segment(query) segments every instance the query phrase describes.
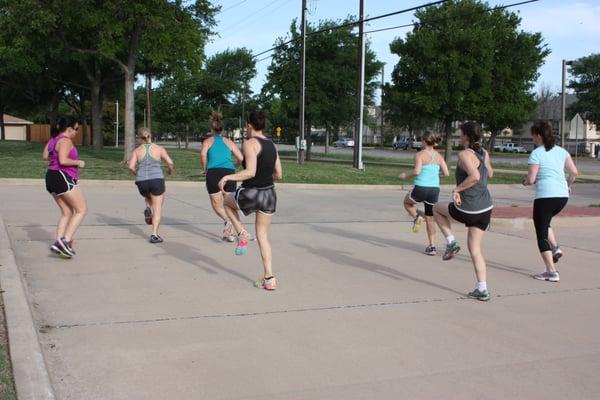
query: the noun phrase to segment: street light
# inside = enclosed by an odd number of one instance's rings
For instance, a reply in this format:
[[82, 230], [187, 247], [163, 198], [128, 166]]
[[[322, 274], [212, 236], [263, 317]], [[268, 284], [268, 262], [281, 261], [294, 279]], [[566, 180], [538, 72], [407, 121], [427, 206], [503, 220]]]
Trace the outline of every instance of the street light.
[[560, 128], [561, 142], [561, 147], [565, 148], [565, 111], [566, 105], [565, 86], [567, 67], [572, 65], [576, 62], [572, 60], [566, 60], [562, 59], [562, 80], [561, 103], [561, 124]]

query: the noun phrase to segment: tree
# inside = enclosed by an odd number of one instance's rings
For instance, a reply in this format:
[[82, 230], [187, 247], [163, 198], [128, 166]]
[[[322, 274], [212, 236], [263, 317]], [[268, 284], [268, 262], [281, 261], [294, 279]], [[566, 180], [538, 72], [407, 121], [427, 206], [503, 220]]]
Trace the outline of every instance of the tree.
[[581, 58], [574, 62], [572, 67], [571, 72], [574, 77], [569, 83], [569, 88], [574, 90], [577, 100], [569, 109], [569, 113], [579, 113], [585, 115], [586, 118], [593, 122], [600, 127], [600, 54], [591, 54], [593, 55]]
[[[358, 73], [358, 41], [351, 27], [336, 29], [337, 25], [350, 22], [350, 19], [342, 21], [321, 20], [318, 25], [308, 24], [306, 44], [306, 125], [309, 130], [312, 125], [325, 127], [326, 133], [326, 146], [328, 146], [330, 134], [337, 131], [341, 126], [352, 123], [355, 119]], [[275, 50], [268, 71], [267, 82], [263, 88], [262, 98], [276, 97], [281, 100], [280, 109], [291, 119], [297, 119], [299, 111], [299, 68], [298, 57], [300, 49], [299, 33], [295, 20], [290, 27], [291, 43], [283, 47], [284, 39], [279, 38], [274, 45], [283, 45]], [[373, 104], [374, 93], [378, 83], [375, 79], [380, 71], [381, 63], [377, 61], [375, 54], [367, 43], [365, 70], [365, 105]], [[310, 33], [325, 30], [315, 35]], [[306, 158], [310, 157], [309, 150]]]
[[[537, 74], [537, 68], [547, 53], [541, 42], [541, 35], [518, 31], [520, 20], [515, 14], [500, 10], [489, 11], [488, 3], [472, 0], [456, 0], [418, 10], [414, 15], [419, 21], [405, 39], [396, 39], [390, 45], [391, 51], [399, 56], [400, 60], [392, 73], [392, 86], [386, 90], [388, 107], [394, 107], [412, 114], [412, 119], [437, 119], [444, 125], [446, 147], [445, 158], [449, 161], [451, 148], [452, 125], [454, 121], [474, 119], [498, 126], [521, 119], [523, 115], [518, 108], [530, 107], [528, 91]], [[528, 69], [527, 62], [532, 62], [532, 66]], [[509, 104], [516, 101], [514, 108]], [[515, 48], [522, 45], [523, 49]]]

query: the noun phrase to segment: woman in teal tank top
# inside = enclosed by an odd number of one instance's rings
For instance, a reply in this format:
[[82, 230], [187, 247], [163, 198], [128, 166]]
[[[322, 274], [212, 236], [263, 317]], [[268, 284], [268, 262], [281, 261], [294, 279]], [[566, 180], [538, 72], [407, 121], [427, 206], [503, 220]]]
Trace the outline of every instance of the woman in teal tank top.
[[[441, 141], [441, 136], [432, 132], [428, 131], [421, 137], [425, 147], [415, 155], [415, 165], [410, 177], [415, 177], [413, 187], [407, 194], [404, 200], [404, 207], [413, 219], [413, 232], [418, 233], [420, 230], [422, 222], [426, 222], [428, 241], [428, 245], [425, 250], [425, 254], [432, 256], [436, 255], [437, 251], [435, 245], [435, 222], [433, 218], [433, 206], [438, 202], [440, 187], [440, 180], [439, 175], [441, 170], [445, 176], [449, 176], [448, 168], [444, 160], [433, 147]], [[421, 202], [424, 203], [424, 212], [418, 209], [416, 205]], [[406, 179], [410, 176], [403, 172], [400, 176], [402, 179]]]
[[[213, 210], [223, 221], [224, 227], [222, 239], [231, 242], [235, 241], [235, 234], [232, 226], [223, 207], [224, 196], [218, 187], [218, 183], [222, 177], [236, 173], [232, 158], [233, 154], [240, 163], [243, 159], [243, 155], [234, 142], [223, 136], [223, 132], [222, 117], [220, 113], [213, 112], [211, 116], [211, 130], [212, 136], [208, 138], [202, 143], [201, 154], [202, 172], [206, 177], [206, 186]], [[225, 188], [225, 192], [235, 192], [236, 188], [236, 182], [232, 181]]]

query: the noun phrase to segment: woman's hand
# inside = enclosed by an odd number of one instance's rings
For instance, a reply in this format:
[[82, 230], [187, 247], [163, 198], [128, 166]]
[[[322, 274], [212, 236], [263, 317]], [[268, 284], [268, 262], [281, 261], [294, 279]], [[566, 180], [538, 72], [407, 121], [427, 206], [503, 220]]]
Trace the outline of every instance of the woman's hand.
[[399, 178], [404, 180], [407, 179], [407, 173], [405, 172], [403, 172], [399, 174]]
[[457, 205], [461, 205], [462, 202], [461, 199], [460, 193], [457, 191], [453, 191], [452, 194], [453, 202]]
[[219, 181], [218, 186], [221, 191], [221, 192], [225, 193], [225, 192], [224, 188], [227, 183], [229, 180], [229, 175], [225, 176]]
[[79, 159], [77, 164], [78, 168], [85, 168], [85, 161], [81, 160], [80, 161]]

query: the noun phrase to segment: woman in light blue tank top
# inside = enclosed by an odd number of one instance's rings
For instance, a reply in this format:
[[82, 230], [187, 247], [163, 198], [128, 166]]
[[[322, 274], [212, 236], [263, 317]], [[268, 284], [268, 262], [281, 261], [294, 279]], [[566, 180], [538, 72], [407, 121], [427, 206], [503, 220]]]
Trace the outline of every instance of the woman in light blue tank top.
[[173, 162], [164, 148], [151, 142], [151, 136], [150, 131], [146, 128], [140, 128], [138, 131], [138, 137], [142, 144], [134, 150], [128, 162], [128, 166], [132, 173], [136, 176], [135, 182], [139, 192], [144, 198], [146, 203], [146, 207], [144, 211], [145, 221], [147, 224], [152, 225], [152, 233], [149, 241], [152, 243], [160, 243], [164, 240], [159, 236], [158, 231], [161, 219], [161, 212], [164, 199], [165, 186], [162, 168], [162, 160], [166, 162], [169, 176], [173, 170]]
[[[223, 136], [222, 115], [213, 111], [211, 118], [211, 130], [212, 136], [203, 141], [201, 151], [201, 161], [203, 170], [202, 174], [206, 176], [206, 186], [213, 210], [223, 221], [224, 227], [222, 239], [231, 242], [235, 241], [235, 234], [232, 226], [223, 207], [224, 197], [218, 186], [218, 182], [225, 176], [230, 175], [235, 173], [235, 167], [232, 160], [232, 155], [235, 155], [236, 159], [241, 162], [243, 159], [243, 155], [234, 142]], [[235, 192], [236, 188], [236, 181], [231, 181], [225, 188], [225, 192]]]
[[[428, 131], [421, 137], [425, 147], [415, 155], [415, 165], [411, 177], [415, 176], [414, 185], [407, 194], [404, 200], [404, 207], [413, 219], [413, 232], [418, 233], [420, 230], [422, 222], [426, 222], [428, 241], [428, 245], [425, 250], [425, 254], [432, 256], [436, 254], [435, 239], [435, 222], [433, 218], [433, 207], [438, 201], [440, 188], [440, 180], [439, 175], [441, 170], [445, 176], [449, 176], [448, 168], [444, 160], [433, 147], [441, 141], [441, 136], [432, 132]], [[418, 209], [416, 206], [420, 202], [424, 203], [424, 212]], [[403, 172], [400, 177], [406, 180], [409, 176]]]

